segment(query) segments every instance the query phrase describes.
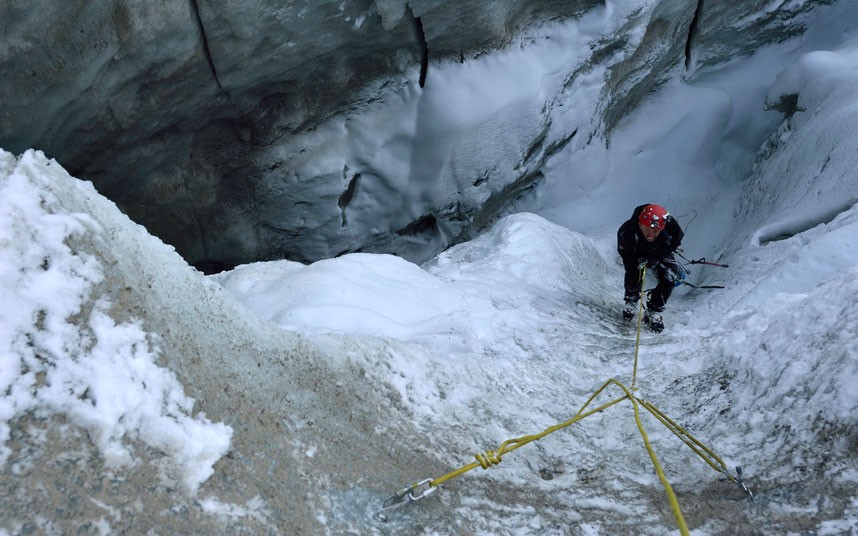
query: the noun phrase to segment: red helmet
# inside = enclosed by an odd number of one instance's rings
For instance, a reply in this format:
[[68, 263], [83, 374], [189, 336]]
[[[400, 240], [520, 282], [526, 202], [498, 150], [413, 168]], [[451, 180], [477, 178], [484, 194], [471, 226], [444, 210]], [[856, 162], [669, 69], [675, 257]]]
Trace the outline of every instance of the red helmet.
[[660, 231], [664, 229], [666, 225], [666, 220], [669, 215], [668, 211], [663, 206], [652, 204], [648, 204], [640, 213], [638, 220], [643, 225]]

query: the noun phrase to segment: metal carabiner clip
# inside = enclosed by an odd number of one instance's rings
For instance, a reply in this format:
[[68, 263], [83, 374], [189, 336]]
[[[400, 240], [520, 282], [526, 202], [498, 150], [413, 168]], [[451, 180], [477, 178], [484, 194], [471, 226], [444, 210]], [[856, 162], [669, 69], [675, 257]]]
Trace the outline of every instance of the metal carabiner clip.
[[424, 498], [435, 492], [437, 488], [431, 484], [433, 479], [426, 479], [402, 489], [384, 501], [382, 509], [379, 513], [380, 514], [387, 510], [395, 509], [407, 503], [414, 502]]
[[754, 496], [750, 489], [748, 488], [743, 479], [743, 475], [741, 466], [736, 466], [737, 478], [737, 482], [743, 490], [747, 493], [751, 500], [753, 500]]

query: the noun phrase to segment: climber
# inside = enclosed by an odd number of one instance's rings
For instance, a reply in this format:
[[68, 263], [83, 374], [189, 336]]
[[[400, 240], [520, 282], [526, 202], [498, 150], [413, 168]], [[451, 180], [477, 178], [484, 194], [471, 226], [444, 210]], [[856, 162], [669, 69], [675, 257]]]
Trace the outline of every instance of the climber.
[[624, 320], [631, 320], [634, 316], [641, 293], [641, 272], [644, 266], [655, 271], [659, 283], [649, 294], [643, 321], [653, 332], [661, 332], [664, 328], [662, 313], [673, 289], [685, 280], [686, 273], [684, 267], [675, 259], [673, 254], [679, 247], [684, 234], [679, 224], [663, 206], [652, 204], [645, 204], [635, 208], [631, 218], [622, 224], [617, 232], [618, 252], [622, 259], [625, 270], [624, 286], [625, 290], [625, 304], [622, 312]]

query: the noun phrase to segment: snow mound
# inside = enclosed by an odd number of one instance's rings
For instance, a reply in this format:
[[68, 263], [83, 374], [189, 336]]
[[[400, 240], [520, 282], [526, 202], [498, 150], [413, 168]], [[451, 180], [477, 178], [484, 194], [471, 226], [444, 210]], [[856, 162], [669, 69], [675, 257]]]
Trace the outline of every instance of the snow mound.
[[156, 339], [143, 331], [138, 322], [115, 322], [108, 313], [111, 305], [95, 288], [105, 278], [100, 259], [75, 246], [84, 239], [97, 240], [102, 230], [89, 215], [67, 211], [53, 193], [55, 188], [72, 188], [93, 193], [91, 184], [72, 180], [60, 166], [37, 151], [29, 151], [18, 158], [0, 150], [0, 293], [4, 304], [0, 316], [0, 463], [9, 456], [10, 420], [32, 411], [39, 415], [60, 414], [87, 431], [110, 465], [122, 466], [135, 463], [129, 441], [133, 439], [165, 453], [187, 490], [193, 493], [213, 472], [212, 466], [229, 448], [232, 431], [228, 425], [210, 422], [203, 413], [193, 414], [194, 400], [187, 396], [173, 372], [156, 364], [159, 354]]
[[567, 287], [590, 288], [594, 278], [607, 272], [606, 264], [590, 240], [533, 214], [522, 213], [506, 217], [485, 234], [469, 242], [450, 249], [422, 267], [394, 256], [356, 253], [307, 265], [286, 260], [244, 265], [212, 277], [256, 313], [286, 329], [309, 333], [346, 333], [380, 336], [421, 344], [439, 353], [479, 352], [533, 314], [535, 307], [522, 308], [520, 304], [542, 300], [562, 300], [570, 298]]

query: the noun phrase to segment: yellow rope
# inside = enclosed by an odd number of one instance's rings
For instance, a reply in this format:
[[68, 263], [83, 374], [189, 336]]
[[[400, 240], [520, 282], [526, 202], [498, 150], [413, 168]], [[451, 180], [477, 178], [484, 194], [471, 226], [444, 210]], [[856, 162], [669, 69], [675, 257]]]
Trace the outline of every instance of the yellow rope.
[[612, 381], [608, 381], [587, 400], [574, 417], [564, 422], [552, 426], [537, 434], [524, 436], [506, 441], [499, 446], [497, 450], [476, 455], [477, 462], [464, 466], [441, 477], [434, 479], [430, 482], [430, 486], [438, 486], [451, 479], [478, 467], [485, 469], [502, 461], [502, 456], [531, 442], [541, 439], [547, 435], [577, 422], [586, 417], [602, 411], [611, 406], [626, 399], [626, 395], [596, 408], [585, 412], [585, 410], [596, 396], [602, 392]]
[[[665, 416], [651, 404], [635, 397], [629, 388], [613, 378], [604, 383], [587, 401], [573, 418], [548, 428], [538, 434], [528, 435], [505, 441], [496, 449], [475, 455], [477, 461], [462, 467], [429, 482], [432, 487], [439, 486], [449, 480], [478, 467], [487, 469], [501, 462], [503, 455], [581, 420], [625, 400], [630, 400], [633, 406], [636, 424], [643, 439], [645, 447], [655, 468], [657, 475], [665, 490], [673, 513], [681, 534], [685, 535], [689, 534], [688, 529], [675, 494], [650, 443], [640, 417], [639, 407], [643, 406], [661, 421], [670, 423], [669, 428], [682, 439], [683, 435], [702, 448], [705, 452], [712, 453], [678, 425]], [[588, 405], [610, 384], [617, 385], [625, 395], [586, 412]], [[722, 465], [723, 470], [715, 467], [708, 458], [703, 458], [714, 468], [726, 472], [720, 459], [713, 455]], [[696, 453], [700, 454], [699, 450], [693, 449]]]
[[[723, 461], [712, 451], [670, 419], [663, 413], [648, 402], [640, 399], [636, 400], [643, 406], [685, 444], [711, 467], [727, 476], [728, 480], [735, 481], [734, 477], [730, 475]], [[631, 390], [637, 390], [636, 379], [639, 351], [642, 316], [645, 293], [646, 263], [640, 268], [640, 293], [637, 330], [635, 348], [633, 373]]]
[[736, 482], [736, 478], [730, 474], [724, 462], [710, 449], [659, 410], [649, 402], [638, 398], [638, 402], [654, 416], [712, 468], [726, 476], [729, 481]]
[[646, 266], [645, 264], [641, 267], [640, 274], [640, 290], [638, 316], [636, 339], [632, 380], [631, 390], [637, 390], [636, 381], [639, 351], [641, 327], [643, 312], [643, 305], [645, 297], [645, 291], [644, 291], [646, 271]]
[[[726, 476], [730, 481], [737, 482], [736, 478], [729, 473], [723, 461], [711, 450], [649, 402], [637, 397], [631, 392], [637, 390], [636, 383], [644, 294], [643, 290], [646, 272], [645, 264], [641, 269], [641, 291], [631, 389], [615, 379], [610, 379], [594, 392], [571, 419], [547, 428], [538, 434], [528, 435], [505, 441], [495, 450], [491, 450], [475, 455], [476, 461], [461, 467], [442, 476], [422, 483], [434, 488], [477, 467], [487, 469], [502, 462], [503, 456], [527, 444], [541, 439], [549, 434], [569, 426], [589, 416], [600, 412], [624, 400], [630, 400], [633, 407], [635, 420], [646, 449], [655, 468], [656, 473], [664, 488], [680, 533], [684, 536], [690, 534], [679, 504], [675, 494], [650, 443], [640, 417], [640, 407], [644, 408], [675, 435], [712, 468]], [[612, 384], [620, 388], [624, 395], [593, 409], [587, 410], [593, 400]], [[410, 490], [406, 488], [403, 492]]]
[[652, 461], [659, 479], [664, 487], [666, 493], [676, 522], [681, 534], [685, 536], [690, 534], [679, 504], [672, 487], [666, 477], [659, 461], [651, 445], [647, 434], [640, 419], [639, 401], [630, 392], [625, 386], [614, 380], [613, 382], [626, 392], [626, 396], [630, 399], [633, 405], [635, 419], [640, 433], [642, 437], [647, 451]]

